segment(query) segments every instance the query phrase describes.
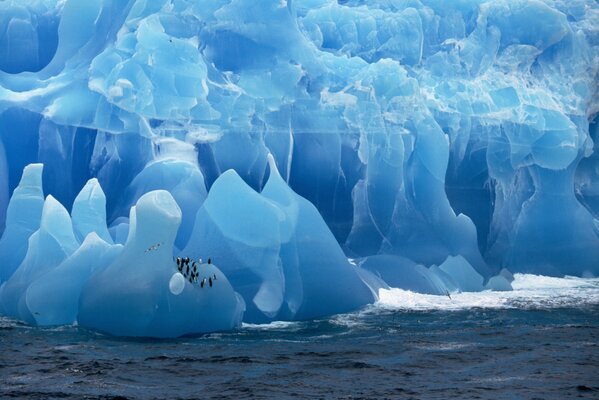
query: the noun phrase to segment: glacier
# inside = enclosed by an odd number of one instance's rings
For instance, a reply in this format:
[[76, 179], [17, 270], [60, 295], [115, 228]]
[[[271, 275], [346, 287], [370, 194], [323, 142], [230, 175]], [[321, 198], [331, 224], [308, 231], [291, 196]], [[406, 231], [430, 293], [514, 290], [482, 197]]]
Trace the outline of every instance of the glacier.
[[246, 323], [312, 319], [354, 310], [379, 300], [379, 291], [394, 288], [432, 295], [489, 290], [510, 291], [514, 273], [599, 277], [599, 3], [593, 0], [265, 0], [8, 0], [0, 2], [0, 314], [40, 326], [74, 324], [118, 336], [173, 337], [234, 329]]

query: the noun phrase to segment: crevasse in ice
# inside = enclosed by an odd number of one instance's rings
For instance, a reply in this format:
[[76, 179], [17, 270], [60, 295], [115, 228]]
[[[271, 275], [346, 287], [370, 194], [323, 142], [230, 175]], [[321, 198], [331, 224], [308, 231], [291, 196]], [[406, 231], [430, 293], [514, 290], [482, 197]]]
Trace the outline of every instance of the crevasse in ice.
[[[237, 0], [9, 0], [0, 3], [0, 312], [39, 325], [74, 323], [119, 335], [172, 336], [233, 328], [243, 320], [305, 319], [355, 309], [376, 299], [378, 288], [390, 286], [439, 295], [461, 290], [510, 290], [510, 271], [557, 275], [599, 276], [599, 94], [599, 4], [592, 0], [345, 0], [268, 0], [257, 2]], [[174, 257], [188, 257], [217, 276], [211, 291], [178, 272]], [[64, 288], [50, 303], [42, 301], [54, 287]]]

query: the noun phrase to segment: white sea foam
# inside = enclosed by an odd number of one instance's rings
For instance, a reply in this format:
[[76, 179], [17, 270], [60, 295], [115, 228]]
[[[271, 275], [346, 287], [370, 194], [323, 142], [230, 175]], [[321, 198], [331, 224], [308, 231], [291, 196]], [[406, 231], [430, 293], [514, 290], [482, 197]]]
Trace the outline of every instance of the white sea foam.
[[289, 330], [293, 328], [299, 328], [300, 322], [290, 321], [275, 321], [265, 324], [259, 324], [243, 323], [242, 326], [243, 329], [264, 330]]
[[379, 293], [380, 298], [375, 307], [387, 309], [423, 310], [460, 310], [474, 308], [498, 309], [503, 308], [521, 308], [525, 309], [540, 308], [582, 307], [599, 304], [599, 278], [589, 279], [570, 277], [558, 278], [526, 274], [515, 274], [515, 279], [512, 285], [515, 290], [507, 292], [497, 292], [489, 291], [451, 294], [452, 297], [421, 294], [399, 289], [381, 289]]

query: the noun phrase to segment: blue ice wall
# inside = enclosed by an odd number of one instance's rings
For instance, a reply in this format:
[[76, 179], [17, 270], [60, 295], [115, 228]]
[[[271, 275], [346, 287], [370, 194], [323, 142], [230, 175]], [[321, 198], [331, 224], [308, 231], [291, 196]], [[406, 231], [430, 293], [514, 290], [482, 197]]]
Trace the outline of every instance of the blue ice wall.
[[[0, 232], [4, 232], [0, 245], [2, 280], [6, 282], [30, 252], [26, 241], [40, 228], [42, 190], [70, 211], [78, 247], [90, 233], [85, 222], [98, 227], [97, 236], [108, 246], [129, 240], [131, 208], [148, 192], [167, 190], [182, 213], [172, 247], [174, 256], [224, 254], [218, 267], [244, 302], [248, 319], [304, 318], [355, 307], [372, 300], [365, 290], [355, 301], [318, 312], [299, 299], [318, 283], [306, 283], [317, 260], [289, 261], [304, 248], [300, 233], [318, 232], [333, 256], [331, 280], [371, 274], [395, 285], [431, 293], [460, 288], [457, 278], [441, 287], [435, 277], [465, 273], [480, 288], [502, 269], [553, 275], [599, 276], [598, 72], [599, 68], [599, 4], [592, 0], [397, 0], [268, 0], [257, 2], [237, 0], [26, 0], [0, 3]], [[317, 208], [319, 217], [306, 210], [314, 227], [296, 225], [288, 238], [270, 231], [290, 215], [264, 193], [270, 178], [269, 153], [283, 183], [304, 211], [305, 200]], [[31, 220], [16, 221], [11, 210], [35, 202]], [[264, 213], [256, 224], [264, 229], [242, 228], [244, 212]], [[72, 205], [86, 184], [89, 201], [82, 213]], [[225, 226], [246, 235], [242, 240], [216, 228]], [[233, 195], [236, 199], [216, 214], [216, 207]], [[105, 247], [88, 241], [89, 255]], [[364, 268], [339, 261], [342, 253]], [[33, 167], [23, 176], [25, 166], [41, 162], [45, 167]], [[32, 185], [34, 169], [43, 181]], [[31, 201], [22, 194], [37, 190]]]

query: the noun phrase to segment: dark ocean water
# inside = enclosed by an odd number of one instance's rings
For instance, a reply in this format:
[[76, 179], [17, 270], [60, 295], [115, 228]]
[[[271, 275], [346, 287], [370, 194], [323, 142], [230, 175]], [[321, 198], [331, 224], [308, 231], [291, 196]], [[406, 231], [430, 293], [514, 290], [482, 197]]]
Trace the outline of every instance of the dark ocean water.
[[461, 398], [494, 399], [546, 399], [599, 398], [599, 280], [559, 279], [524, 276], [517, 279], [515, 292], [464, 294], [447, 297], [417, 295], [399, 290], [381, 292], [381, 303], [358, 312], [316, 321], [291, 323], [277, 322], [267, 325], [244, 325], [239, 331], [172, 340], [142, 340], [110, 337], [75, 327], [36, 328], [0, 318], [0, 398], [57, 399], [127, 398], [131, 399], [244, 398], [391, 398], [438, 399]]

